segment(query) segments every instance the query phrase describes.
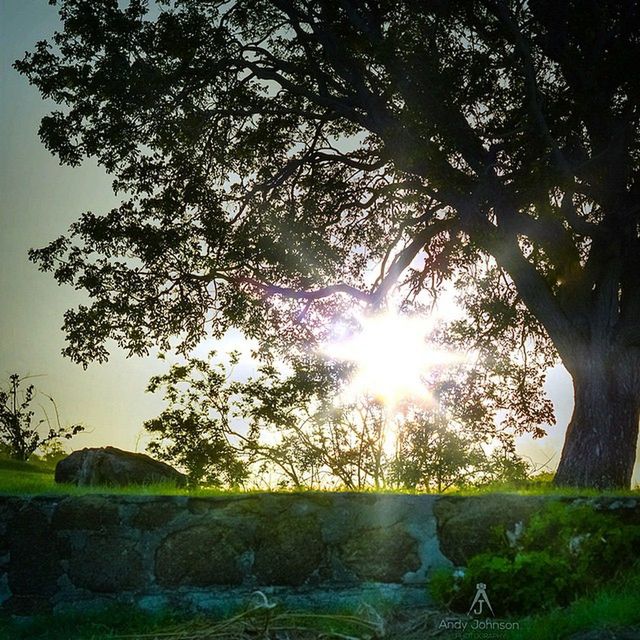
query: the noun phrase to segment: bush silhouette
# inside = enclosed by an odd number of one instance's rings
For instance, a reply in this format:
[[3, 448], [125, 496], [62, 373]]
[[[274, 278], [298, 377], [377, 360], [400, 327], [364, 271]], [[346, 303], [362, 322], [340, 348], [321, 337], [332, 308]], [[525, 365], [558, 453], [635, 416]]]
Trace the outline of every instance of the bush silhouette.
[[[44, 394], [51, 404], [55, 423], [51, 420], [44, 407], [41, 408], [43, 416], [38, 421], [34, 420], [36, 413], [31, 407], [36, 394], [36, 390], [33, 384], [27, 386], [25, 390], [21, 391], [20, 386], [26, 378], [21, 378], [19, 374], [15, 373], [9, 376], [10, 384], [8, 390], [0, 390], [0, 446], [12, 457], [19, 460], [26, 461], [38, 448], [64, 438], [69, 439], [85, 429], [80, 425], [73, 425], [69, 427], [63, 427], [60, 423], [57, 407], [53, 398]], [[42, 425], [46, 425], [46, 432], [42, 432]]]

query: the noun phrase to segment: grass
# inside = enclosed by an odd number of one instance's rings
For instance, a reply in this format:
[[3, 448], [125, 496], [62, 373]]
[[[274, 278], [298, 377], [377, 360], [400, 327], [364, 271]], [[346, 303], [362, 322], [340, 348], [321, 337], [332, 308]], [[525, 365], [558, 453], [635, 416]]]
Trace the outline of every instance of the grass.
[[39, 493], [46, 492], [55, 486], [52, 467], [45, 463], [33, 461], [29, 462], [23, 462], [2, 456], [0, 459], [0, 492], [10, 494], [20, 494]]
[[[593, 595], [582, 597], [566, 608], [556, 610], [544, 615], [534, 616], [520, 620], [520, 630], [512, 631], [507, 637], [514, 640], [556, 640], [564, 638], [581, 631], [610, 630], [640, 625], [640, 567], [636, 568], [618, 582], [605, 586]], [[640, 627], [637, 631], [640, 638]]]
[[177, 487], [168, 483], [161, 483], [145, 485], [134, 485], [123, 487], [99, 486], [87, 486], [79, 487], [68, 484], [57, 484], [54, 479], [54, 466], [38, 460], [23, 462], [0, 456], [0, 495], [65, 495], [110, 494], [137, 495], [173, 495], [212, 496], [224, 494], [237, 493], [233, 491], [214, 488], [202, 488], [190, 490]]
[[[28, 462], [22, 462], [0, 454], [0, 495], [75, 495], [98, 494], [139, 495], [185, 495], [197, 497], [228, 495], [235, 495], [239, 493], [262, 493], [266, 489], [228, 489], [213, 487], [203, 487], [192, 489], [182, 488], [166, 483], [120, 487], [102, 486], [78, 487], [67, 484], [56, 484], [54, 478], [54, 464], [45, 462], [34, 457]], [[473, 496], [501, 493], [521, 495], [554, 495], [571, 497], [583, 496], [587, 497], [607, 495], [640, 497], [640, 485], [630, 490], [621, 490], [601, 491], [593, 489], [580, 489], [556, 487], [551, 483], [552, 476], [548, 473], [545, 477], [533, 478], [524, 482], [492, 484], [476, 487], [468, 487], [446, 491], [448, 495]], [[415, 495], [423, 492], [407, 489], [382, 489], [374, 493]], [[278, 489], [284, 493], [289, 491]], [[368, 493], [375, 490], [362, 491]]]
[[280, 638], [289, 638], [293, 640], [332, 639], [353, 640], [382, 637], [381, 620], [372, 614], [361, 615], [350, 612], [326, 613], [303, 611], [287, 611], [272, 607], [266, 600], [262, 603], [223, 619], [217, 619], [201, 615], [196, 617], [164, 611], [156, 613], [145, 612], [130, 606], [113, 606], [99, 612], [89, 613], [64, 613], [56, 615], [39, 615], [20, 619], [0, 615], [0, 637], [4, 640], [104, 640], [126, 639], [207, 640], [240, 640]]
[[533, 479], [516, 483], [500, 483], [490, 484], [478, 487], [469, 487], [449, 492], [454, 495], [472, 496], [502, 493], [521, 495], [553, 495], [571, 497], [575, 496], [585, 497], [608, 496], [640, 496], [640, 485], [636, 485], [633, 489], [616, 489], [606, 490], [566, 487], [559, 487], [553, 484], [551, 475], [549, 479], [541, 480]]
[[0, 637], [4, 640], [84, 640], [95, 640], [112, 639], [123, 634], [145, 634], [162, 631], [187, 622], [185, 615], [166, 612], [150, 613], [131, 607], [114, 606], [99, 612], [87, 613], [76, 612], [53, 615], [38, 615], [25, 618], [17, 618], [6, 615], [0, 616]]
[[419, 624], [424, 613], [416, 613], [414, 623], [405, 616], [400, 626], [389, 623], [385, 634], [383, 620], [373, 612], [334, 612], [284, 611], [265, 603], [222, 619], [165, 611], [150, 613], [132, 607], [114, 606], [100, 612], [86, 613], [77, 612], [19, 618], [0, 616], [0, 637], [4, 640], [111, 640], [117, 639], [216, 640], [237, 640], [287, 638], [291, 640], [332, 639], [355, 640], [381, 638], [389, 640], [426, 640], [431, 637], [467, 639], [493, 637], [511, 640], [563, 640], [576, 633], [623, 629], [640, 629], [640, 568], [636, 567], [618, 582], [607, 586], [590, 596], [582, 597], [569, 606], [541, 615], [509, 620], [519, 623], [519, 630], [441, 633], [433, 622], [434, 612], [430, 612], [428, 625]]

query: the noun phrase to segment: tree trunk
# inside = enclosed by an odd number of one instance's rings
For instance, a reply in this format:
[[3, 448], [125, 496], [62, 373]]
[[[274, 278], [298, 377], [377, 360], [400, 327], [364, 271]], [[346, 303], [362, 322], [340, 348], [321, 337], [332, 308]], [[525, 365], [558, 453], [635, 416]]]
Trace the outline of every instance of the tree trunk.
[[556, 485], [604, 489], [611, 488], [629, 488], [635, 463], [640, 413], [640, 401], [637, 385], [637, 364], [622, 356], [597, 360], [586, 358], [587, 362], [572, 372], [574, 388], [574, 411], [567, 430], [559, 466], [554, 481]]

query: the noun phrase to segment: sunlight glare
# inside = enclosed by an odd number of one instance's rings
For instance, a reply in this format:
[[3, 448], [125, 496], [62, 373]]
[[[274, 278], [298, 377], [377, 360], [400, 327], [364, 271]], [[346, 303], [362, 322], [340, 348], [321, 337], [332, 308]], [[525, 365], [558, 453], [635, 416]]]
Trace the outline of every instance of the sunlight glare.
[[349, 335], [338, 326], [335, 339], [325, 347], [324, 352], [328, 357], [355, 363], [356, 373], [349, 386], [347, 393], [352, 396], [369, 395], [383, 402], [386, 408], [399, 408], [401, 404], [409, 401], [430, 406], [434, 401], [426, 383], [426, 376], [438, 368], [461, 360], [460, 355], [443, 349], [427, 339], [433, 328], [434, 320], [429, 318], [404, 316], [389, 312], [367, 317], [362, 318], [360, 332]]

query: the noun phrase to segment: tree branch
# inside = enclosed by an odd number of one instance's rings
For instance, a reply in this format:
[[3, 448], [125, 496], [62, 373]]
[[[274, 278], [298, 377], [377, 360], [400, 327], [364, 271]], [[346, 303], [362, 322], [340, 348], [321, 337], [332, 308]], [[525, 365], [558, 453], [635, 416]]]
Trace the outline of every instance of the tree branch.
[[516, 21], [503, 0], [485, 0], [486, 5], [505, 28], [522, 60], [525, 83], [529, 101], [528, 110], [541, 138], [550, 149], [557, 168], [564, 174], [567, 179], [573, 179], [573, 172], [552, 135], [542, 109], [539, 90], [530, 46]]
[[240, 284], [246, 284], [257, 290], [265, 297], [274, 296], [280, 296], [291, 299], [313, 301], [340, 294], [348, 295], [355, 299], [370, 305], [376, 306], [380, 305], [401, 275], [427, 243], [438, 234], [455, 229], [457, 222], [454, 218], [436, 221], [421, 231], [412, 239], [410, 243], [397, 254], [385, 276], [379, 279], [371, 293], [345, 283], [339, 283], [312, 290], [303, 290], [291, 287], [285, 287], [265, 282], [249, 276], [237, 276], [223, 277], [218, 274], [206, 276], [211, 279], [216, 278], [221, 278]]

